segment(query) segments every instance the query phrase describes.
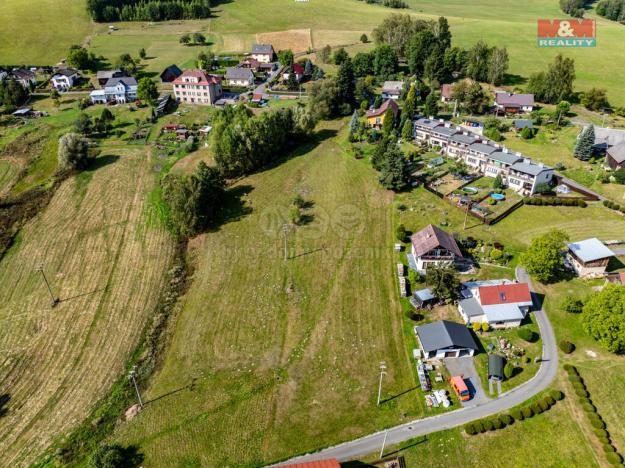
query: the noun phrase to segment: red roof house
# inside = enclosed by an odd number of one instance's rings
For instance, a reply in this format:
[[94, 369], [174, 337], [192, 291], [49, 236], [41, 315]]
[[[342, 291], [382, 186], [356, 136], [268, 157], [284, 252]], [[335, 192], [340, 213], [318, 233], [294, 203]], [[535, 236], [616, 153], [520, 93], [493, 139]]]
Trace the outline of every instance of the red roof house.
[[447, 102], [452, 100], [452, 96], [454, 84], [443, 84], [441, 90], [441, 99], [443, 102]]
[[489, 286], [483, 286], [479, 288], [479, 292], [480, 302], [482, 306], [502, 304], [515, 304], [532, 305], [532, 299], [528, 283], [512, 283], [510, 284], [504, 284]]

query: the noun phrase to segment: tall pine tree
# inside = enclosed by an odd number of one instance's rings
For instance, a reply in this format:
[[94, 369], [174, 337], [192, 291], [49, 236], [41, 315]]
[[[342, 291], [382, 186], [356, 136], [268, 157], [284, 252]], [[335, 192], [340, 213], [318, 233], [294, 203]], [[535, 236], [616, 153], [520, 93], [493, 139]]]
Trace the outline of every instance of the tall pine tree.
[[595, 134], [593, 125], [587, 125], [582, 132], [577, 141], [574, 150], [574, 156], [579, 159], [584, 161], [589, 160], [592, 156], [593, 151], [593, 147], [595, 140]]

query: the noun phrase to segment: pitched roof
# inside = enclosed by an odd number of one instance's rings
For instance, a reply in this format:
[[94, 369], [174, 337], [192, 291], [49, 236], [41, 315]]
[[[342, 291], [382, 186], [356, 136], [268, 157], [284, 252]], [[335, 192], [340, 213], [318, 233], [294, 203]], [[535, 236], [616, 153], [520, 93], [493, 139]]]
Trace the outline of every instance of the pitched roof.
[[432, 133], [438, 134], [439, 135], [443, 135], [448, 137], [460, 132], [462, 130], [460, 130], [454, 126], [450, 126], [448, 127], [444, 125], [439, 125], [441, 126], [437, 126], [432, 129]]
[[428, 226], [411, 236], [411, 240], [414, 250], [415, 256], [421, 256], [438, 247], [442, 247], [453, 253], [459, 257], [463, 256], [453, 236], [437, 227], [430, 224]]
[[281, 465], [276, 468], [336, 468], [340, 468], [340, 465], [337, 460], [333, 458], [333, 459], [320, 460], [316, 461], [298, 463], [286, 465]]
[[220, 77], [213, 75], [208, 74], [202, 70], [185, 70], [177, 79], [173, 81], [173, 84], [188, 84], [189, 82], [184, 80], [184, 78], [192, 77], [200, 80], [196, 82], [191, 82], [191, 84], [202, 85], [217, 84], [221, 82]]
[[305, 70], [303, 66], [297, 63], [294, 63], [292, 67], [293, 72], [298, 75], [303, 75]]
[[515, 163], [523, 160], [523, 158], [513, 153], [508, 152], [500, 150], [498, 150], [491, 153], [487, 158], [500, 162], [511, 165]]
[[523, 162], [518, 162], [512, 165], [511, 168], [516, 171], [535, 176], [545, 171], [552, 170], [552, 168], [542, 164], [538, 164], [531, 162], [521, 161]]
[[114, 70], [103, 70], [97, 71], [96, 76], [98, 80], [108, 79], [113, 77], [116, 74], [124, 73], [120, 69], [116, 69]]
[[498, 149], [497, 148], [491, 145], [483, 143], [474, 143], [469, 146], [469, 150], [471, 150], [488, 155], [496, 151]]
[[418, 125], [430, 128], [430, 129], [443, 125], [439, 120], [435, 120], [427, 118], [419, 118], [415, 123], [415, 125]]
[[595, 139], [595, 145], [599, 145], [606, 144], [609, 146], [614, 146], [625, 142], [625, 130], [613, 129], [609, 128], [601, 127], [594, 125]]
[[478, 349], [476, 344], [470, 332], [465, 325], [444, 320], [440, 320], [416, 328], [416, 332], [418, 336], [424, 351], [428, 352], [451, 347], [461, 348]]
[[254, 73], [249, 68], [235, 67], [230, 67], [226, 69], [225, 79], [234, 80], [243, 80], [254, 81]]
[[399, 113], [399, 107], [396, 102], [392, 99], [387, 99], [379, 108], [367, 111], [366, 116], [369, 117], [374, 117], [383, 115], [390, 107], [396, 117]]
[[450, 141], [456, 142], [458, 143], [470, 145], [474, 143], [476, 140], [476, 136], [478, 135], [472, 134], [468, 134], [466, 135], [462, 133], [458, 133], [456, 134], [455, 134], [450, 137]]
[[58, 69], [54, 74], [54, 76], [59, 75], [70, 77], [76, 74], [78, 74], [78, 71], [74, 69], [70, 68], [66, 68], [64, 69]]
[[567, 244], [570, 251], [577, 257], [584, 262], [588, 262], [606, 258], [613, 257], [615, 254], [599, 240], [596, 238], [592, 238], [581, 241]]
[[176, 78], [182, 74], [182, 71], [177, 65], [173, 64], [164, 69], [160, 76], [161, 79], [165, 78], [166, 79], [172, 81]]
[[252, 48], [252, 54], [273, 54], [274, 50], [271, 44], [254, 44]]
[[528, 283], [514, 283], [512, 284], [504, 284], [488, 286], [482, 286], [478, 288], [480, 302], [482, 306], [486, 306], [502, 304], [516, 304], [531, 305], [532, 299]]
[[534, 94], [513, 94], [506, 92], [496, 92], [495, 100], [497, 104], [504, 106], [534, 106]]
[[489, 376], [496, 376], [500, 378], [504, 377], [503, 371], [504, 365], [504, 359], [500, 354], [491, 353], [488, 357], [488, 372]]
[[482, 307], [489, 323], [495, 322], [518, 321], [522, 321], [525, 316], [517, 304], [494, 304], [492, 305], [484, 306]]
[[404, 85], [404, 81], [386, 81], [383, 83], [383, 87], [382, 92], [389, 94], [400, 94], [402, 90]]
[[137, 86], [137, 82], [135, 78], [133, 77], [116, 77], [108, 79], [108, 80], [105, 85], [105, 89], [107, 87], [111, 87], [115, 86], [120, 82], [129, 87], [132, 86]]
[[469, 317], [479, 316], [485, 314], [482, 308], [476, 298], [472, 297], [464, 299], [460, 300], [458, 304], [464, 313]]
[[449, 99], [452, 97], [453, 89], [454, 84], [443, 84], [441, 90], [441, 94], [443, 98]]
[[607, 149], [607, 154], [618, 163], [622, 163], [625, 162], [625, 142], [620, 144], [619, 144]]

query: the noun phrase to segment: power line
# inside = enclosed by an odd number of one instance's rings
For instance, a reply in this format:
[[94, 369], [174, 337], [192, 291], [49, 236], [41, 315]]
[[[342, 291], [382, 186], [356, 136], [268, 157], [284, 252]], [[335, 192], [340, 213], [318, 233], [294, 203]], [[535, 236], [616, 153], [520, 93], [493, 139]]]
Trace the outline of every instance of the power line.
[[143, 408], [143, 403], [138, 387], [136, 378], [137, 374], [136, 370], [137, 366], [135, 365], [128, 375], [128, 379], [133, 382], [136, 393], [139, 403], [140, 407]]
[[36, 266], [36, 271], [40, 272], [45, 283], [48, 291], [52, 300], [52, 307], [53, 307], [59, 302], [59, 298], [54, 295], [51, 288], [50, 284], [48, 281], [44, 271], [44, 267], [43, 263], [38, 263]]

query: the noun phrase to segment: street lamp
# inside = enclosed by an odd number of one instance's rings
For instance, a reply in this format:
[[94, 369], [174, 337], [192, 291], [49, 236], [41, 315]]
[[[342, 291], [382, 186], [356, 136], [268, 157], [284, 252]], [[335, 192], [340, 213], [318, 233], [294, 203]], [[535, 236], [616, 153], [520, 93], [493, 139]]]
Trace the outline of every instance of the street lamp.
[[45, 274], [44, 269], [43, 263], [38, 263], [36, 266], [36, 271], [40, 272], [45, 283], [47, 287], [49, 293], [52, 300], [52, 307], [53, 307], [59, 302], [59, 298], [55, 297], [51, 289], [51, 287], [49, 283]]
[[387, 369], [386, 362], [382, 361], [379, 366], [380, 372], [380, 376], [378, 392], [377, 403], [378, 407], [380, 404], [381, 397], [382, 383], [383, 377], [386, 373], [386, 367]]
[[143, 408], [143, 404], [138, 387], [136, 379], [137, 373], [136, 371], [137, 367], [136, 364], [129, 373], [128, 376], [128, 380], [133, 382], [134, 386], [136, 392], [140, 407]]

